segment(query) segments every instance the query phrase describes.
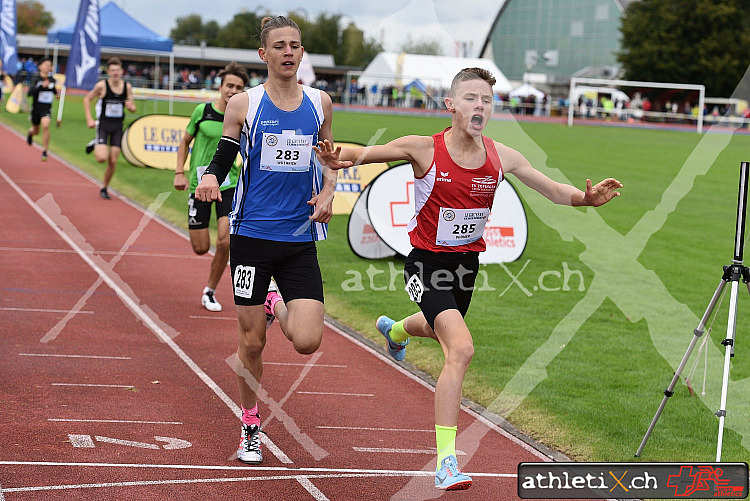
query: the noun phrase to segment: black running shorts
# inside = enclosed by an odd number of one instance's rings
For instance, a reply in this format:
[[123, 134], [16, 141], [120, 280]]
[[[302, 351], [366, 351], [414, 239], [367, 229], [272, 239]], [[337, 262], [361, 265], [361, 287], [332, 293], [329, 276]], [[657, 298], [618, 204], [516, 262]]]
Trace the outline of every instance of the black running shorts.
[[42, 109], [32, 109], [30, 116], [30, 120], [33, 126], [39, 126], [43, 117], [51, 117], [51, 109], [44, 108]]
[[120, 121], [112, 122], [101, 119], [97, 128], [96, 141], [96, 145], [105, 144], [103, 145], [109, 144], [110, 146], [121, 147], [123, 132], [122, 122]]
[[314, 242], [284, 242], [267, 240], [230, 234], [230, 266], [233, 279], [235, 305], [259, 305], [265, 302], [268, 286], [273, 277], [285, 302], [297, 299], [312, 299], [323, 302], [323, 292], [322, 279], [317, 258], [317, 250]]
[[194, 193], [189, 194], [188, 207], [188, 221], [189, 229], [201, 229], [208, 228], [211, 214], [211, 206], [215, 205], [216, 220], [222, 217], [227, 217], [231, 211], [235, 188], [231, 188], [221, 191], [222, 201], [203, 202], [195, 199]]
[[416, 302], [419, 306], [430, 326], [434, 329], [435, 318], [442, 312], [451, 309], [457, 309], [464, 317], [469, 307], [479, 267], [479, 254], [475, 252], [435, 252], [414, 248], [405, 260], [404, 271], [407, 292], [411, 300]]

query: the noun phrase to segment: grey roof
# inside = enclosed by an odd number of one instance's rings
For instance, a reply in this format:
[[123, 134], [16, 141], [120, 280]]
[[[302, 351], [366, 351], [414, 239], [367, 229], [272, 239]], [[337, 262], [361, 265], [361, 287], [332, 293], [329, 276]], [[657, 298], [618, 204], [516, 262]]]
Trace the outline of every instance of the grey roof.
[[[183, 45], [173, 44], [173, 51], [175, 59], [179, 61], [193, 61], [198, 64], [202, 59], [206, 64], [217, 63], [225, 64], [228, 62], [235, 61], [242, 64], [265, 66], [264, 62], [260, 59], [257, 49], [243, 49], [212, 47], [206, 47], [202, 58], [202, 49], [198, 46]], [[17, 41], [19, 49], [30, 49], [38, 51], [43, 51], [48, 49], [51, 53], [55, 44], [48, 44], [46, 35], [18, 34]], [[317, 54], [307, 53], [314, 68], [331, 69], [337, 68], [332, 54]], [[126, 49], [109, 49], [105, 52], [121, 54], [125, 56], [129, 55], [142, 54], [138, 51]], [[58, 44], [58, 49], [65, 54], [71, 49], [69, 44]]]

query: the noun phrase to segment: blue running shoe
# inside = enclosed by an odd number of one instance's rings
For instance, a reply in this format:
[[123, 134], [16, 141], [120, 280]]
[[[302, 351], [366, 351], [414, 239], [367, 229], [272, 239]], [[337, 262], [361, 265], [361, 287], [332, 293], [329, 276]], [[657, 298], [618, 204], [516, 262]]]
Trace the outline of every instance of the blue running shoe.
[[401, 343], [390, 340], [390, 332], [395, 321], [386, 316], [380, 316], [376, 322], [376, 327], [379, 331], [387, 340], [387, 348], [389, 353], [395, 360], [400, 361], [404, 360], [405, 356], [405, 348], [409, 343], [409, 339]]
[[453, 490], [464, 490], [470, 488], [472, 484], [472, 480], [469, 476], [465, 475], [458, 470], [457, 461], [455, 456], [451, 455], [443, 459], [441, 466], [436, 472], [435, 479], [435, 487], [442, 490], [452, 491]]

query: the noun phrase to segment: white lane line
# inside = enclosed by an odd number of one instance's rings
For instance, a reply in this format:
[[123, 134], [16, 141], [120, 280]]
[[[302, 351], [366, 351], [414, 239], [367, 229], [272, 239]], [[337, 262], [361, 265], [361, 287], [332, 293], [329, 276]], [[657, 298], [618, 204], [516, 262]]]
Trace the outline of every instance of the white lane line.
[[[435, 388], [382, 354], [344, 332], [331, 323], [326, 321], [324, 325], [343, 337], [376, 357], [401, 373], [434, 393]], [[552, 461], [552, 459], [527, 443], [510, 433], [475, 411], [461, 404], [461, 410], [466, 412], [492, 430], [544, 461]]]
[[[405, 476], [434, 476], [434, 471], [416, 470], [401, 470], [311, 467], [256, 466], [200, 465], [170, 464], [106, 463], [66, 462], [34, 461], [0, 461], [0, 466], [42, 466], [65, 467], [96, 467], [113, 468], [199, 470], [220, 471], [257, 471], [287, 473], [298, 475], [302, 474], [309, 478], [314, 474], [323, 474], [327, 473], [336, 474]], [[515, 473], [465, 472], [467, 475], [481, 477], [517, 477]]]
[[92, 384], [70, 383], [51, 383], [52, 386], [62, 386], [85, 387], [97, 387], [120, 388], [134, 388], [134, 385], [124, 385], [102, 384]]
[[310, 479], [304, 476], [295, 476], [294, 478], [299, 482], [301, 486], [311, 494], [316, 501], [329, 501], [327, 497], [310, 481]]
[[[192, 254], [177, 254], [131, 251], [122, 252], [114, 251], [105, 251], [101, 250], [91, 251], [84, 250], [85, 254], [98, 256], [107, 255], [116, 255], [133, 256], [155, 258], [167, 258], [172, 259], [176, 258], [191, 259], [208, 259], [205, 257]], [[59, 253], [68, 254], [76, 254], [75, 250], [67, 249], [43, 248], [15, 247], [0, 247], [0, 251], [15, 252]]]
[[[373, 453], [384, 453], [407, 454], [426, 454], [437, 455], [437, 448], [425, 449], [411, 449], [389, 448], [379, 448], [357, 447], [352, 447], [352, 449], [358, 452]], [[456, 455], [467, 455], [465, 452], [457, 449], [456, 451]]]
[[[0, 174], [19, 195], [50, 227], [56, 233], [85, 261], [117, 295], [121, 300], [142, 323], [147, 327], [183, 361], [225, 404], [233, 412], [237, 419], [241, 419], [241, 409], [177, 344], [142, 308], [139, 303], [129, 296], [115, 280], [90, 258], [73, 239], [56, 224], [54, 220], [37, 205], [1, 168]], [[276, 446], [267, 435], [263, 434], [262, 441], [273, 454], [283, 463], [292, 463], [291, 459]]]
[[416, 429], [394, 428], [361, 427], [330, 426], [316, 426], [317, 428], [324, 429], [346, 430], [367, 431], [399, 432], [408, 432], [412, 433], [414, 432], [435, 433], [434, 429], [431, 430], [427, 429]]
[[102, 359], [129, 360], [131, 360], [131, 357], [121, 356], [106, 356], [88, 355], [66, 354], [54, 354], [32, 353], [19, 353], [19, 356], [26, 356], [49, 357], [81, 358]]
[[289, 366], [314, 367], [337, 368], [347, 368], [347, 365], [323, 364], [313, 364], [297, 363], [275, 362], [268, 362], [264, 361], [263, 365]]
[[237, 317], [232, 317], [212, 316], [190, 315], [189, 318], [192, 319], [201, 319], [222, 320], [226, 320], [237, 321]]
[[55, 309], [33, 308], [23, 308], [5, 307], [1, 307], [0, 311], [17, 311], [28, 312], [51, 313], [55, 313], [78, 314], [93, 314], [93, 311], [83, 310], [76, 311]]
[[2, 486], [0, 483], [0, 501], [5, 501], [5, 498], [3, 492]]
[[349, 396], [362, 397], [374, 397], [374, 394], [352, 393], [328, 392], [321, 392], [301, 391], [297, 391], [298, 394], [321, 395]]
[[[284, 481], [293, 480], [297, 481], [318, 501], [325, 501], [329, 499], [313, 484], [310, 479], [371, 478], [375, 477], [434, 476], [435, 472], [415, 472], [419, 475], [411, 475], [407, 472], [394, 472], [392, 473], [366, 473], [316, 474], [300, 476], [285, 475], [211, 478], [141, 481], [82, 484], [54, 485], [26, 487], [19, 487], [3, 488], [0, 497], [4, 493], [49, 491], [60, 490], [145, 486], [178, 485], [208, 483], [223, 483], [269, 481]], [[516, 474], [498, 474], [493, 476], [499, 478], [516, 478]], [[481, 476], [474, 473], [466, 473], [474, 477]]]
[[108, 423], [131, 424], [155, 424], [178, 425], [182, 425], [182, 422], [158, 421], [150, 421], [128, 420], [118, 420], [96, 419], [75, 419], [53, 418], [49, 418], [46, 420], [53, 422], [75, 422], [98, 423]]

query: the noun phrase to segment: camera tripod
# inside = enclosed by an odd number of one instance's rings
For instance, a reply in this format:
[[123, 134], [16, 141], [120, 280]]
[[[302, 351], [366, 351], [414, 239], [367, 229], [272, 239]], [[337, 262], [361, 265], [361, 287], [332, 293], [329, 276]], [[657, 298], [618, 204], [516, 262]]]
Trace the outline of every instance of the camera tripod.
[[725, 348], [723, 375], [720, 408], [715, 414], [719, 419], [716, 462], [721, 461], [721, 456], [729, 379], [730, 361], [734, 354], [738, 294], [740, 279], [745, 284], [750, 292], [750, 269], [743, 265], [743, 254], [748, 183], [750, 163], [742, 161], [740, 169], [740, 177], [734, 251], [734, 257], [731, 264], [723, 267], [723, 274], [720, 282], [710, 301], [706, 310], [697, 327], [694, 331], [694, 335], [687, 350], [680, 363], [668, 387], [664, 392], [664, 397], [635, 455], [639, 458], [668, 400], [674, 393], [674, 389], [689, 358], [700, 337], [704, 334], [706, 325], [722, 295], [727, 284], [731, 283], [730, 303], [726, 337], [721, 343]]

